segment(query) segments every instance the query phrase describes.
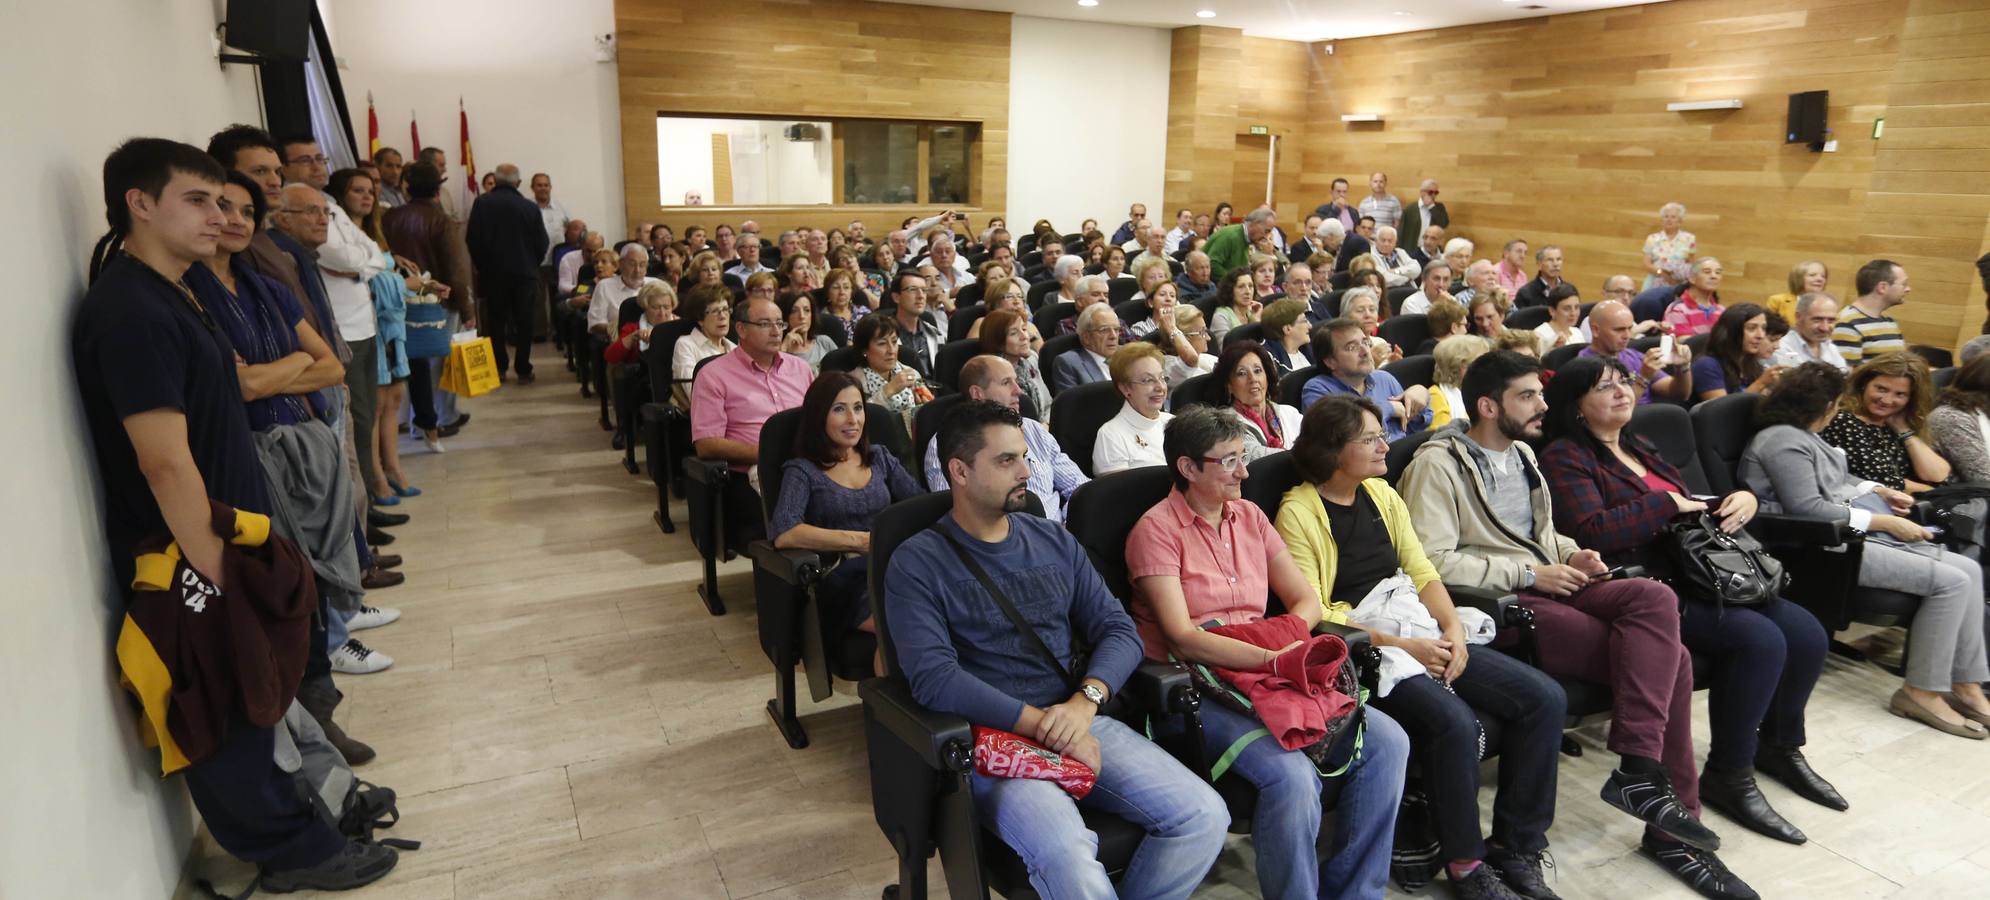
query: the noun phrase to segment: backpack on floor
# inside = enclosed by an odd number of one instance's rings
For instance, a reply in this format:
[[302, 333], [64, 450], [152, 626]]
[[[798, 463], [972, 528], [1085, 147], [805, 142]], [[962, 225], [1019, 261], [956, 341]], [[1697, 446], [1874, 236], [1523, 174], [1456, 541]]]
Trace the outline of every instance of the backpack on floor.
[[1428, 798], [1419, 787], [1412, 787], [1403, 793], [1396, 821], [1390, 867], [1390, 877], [1405, 891], [1416, 891], [1430, 884], [1435, 878], [1440, 867], [1441, 848], [1436, 829], [1435, 816]]

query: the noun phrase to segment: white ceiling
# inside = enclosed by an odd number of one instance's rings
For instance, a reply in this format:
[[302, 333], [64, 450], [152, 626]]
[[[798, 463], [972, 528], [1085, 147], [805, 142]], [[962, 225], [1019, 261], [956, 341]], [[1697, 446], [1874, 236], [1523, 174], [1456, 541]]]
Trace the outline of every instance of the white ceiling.
[[[1316, 0], [1099, 0], [1096, 6], [1082, 7], [1074, 0], [897, 0], [922, 5], [988, 10], [1059, 19], [1167, 28], [1199, 24], [1240, 28], [1249, 36], [1305, 41], [1361, 37], [1633, 5], [1659, 0], [1369, 0], [1363, 3]], [[1202, 9], [1217, 13], [1206, 19], [1195, 16]]]

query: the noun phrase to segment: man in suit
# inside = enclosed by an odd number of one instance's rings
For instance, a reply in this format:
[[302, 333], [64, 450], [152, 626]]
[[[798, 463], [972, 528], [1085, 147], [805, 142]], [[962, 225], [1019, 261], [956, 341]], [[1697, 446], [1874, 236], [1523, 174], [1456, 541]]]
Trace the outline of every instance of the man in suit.
[[1322, 216], [1316, 213], [1307, 216], [1300, 237], [1288, 245], [1289, 258], [1293, 263], [1305, 262], [1311, 255], [1319, 250], [1318, 241], [1318, 229], [1323, 220]]
[[1118, 227], [1111, 238], [1110, 243], [1123, 246], [1134, 239], [1137, 229], [1146, 222], [1147, 210], [1143, 203], [1133, 203], [1129, 209], [1129, 219]]
[[1433, 179], [1426, 179], [1421, 183], [1417, 202], [1404, 208], [1399, 230], [1402, 235], [1419, 234], [1432, 225], [1448, 229], [1450, 223], [1448, 213], [1443, 203], [1438, 202], [1439, 190], [1437, 182]]
[[[1443, 260], [1445, 243], [1443, 226], [1429, 225], [1423, 229], [1418, 245], [1409, 248], [1409, 255], [1421, 265], [1428, 266], [1432, 260]], [[1404, 234], [1411, 233], [1405, 230]]]
[[1314, 210], [1314, 214], [1326, 219], [1339, 219], [1346, 231], [1353, 232], [1361, 214], [1359, 210], [1347, 201], [1350, 184], [1346, 178], [1335, 178], [1331, 184], [1331, 198], [1328, 202], [1321, 204]]
[[1077, 316], [1077, 330], [1080, 337], [1080, 348], [1056, 357], [1050, 377], [1053, 391], [1059, 393], [1076, 385], [1110, 380], [1108, 361], [1121, 344], [1121, 325], [1109, 303], [1095, 303], [1084, 308]]

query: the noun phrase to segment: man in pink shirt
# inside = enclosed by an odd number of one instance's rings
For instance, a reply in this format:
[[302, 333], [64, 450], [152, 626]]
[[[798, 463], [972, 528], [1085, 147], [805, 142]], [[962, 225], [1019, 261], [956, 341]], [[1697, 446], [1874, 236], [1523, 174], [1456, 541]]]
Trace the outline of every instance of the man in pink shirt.
[[1505, 289], [1509, 297], [1516, 297], [1519, 290], [1533, 278], [1524, 267], [1529, 247], [1524, 239], [1513, 239], [1505, 244], [1501, 261], [1495, 266], [1495, 274], [1498, 285]]
[[779, 351], [787, 326], [774, 300], [759, 298], [749, 301], [745, 317], [737, 323], [738, 347], [709, 363], [698, 373], [692, 388], [691, 431], [696, 455], [701, 459], [723, 461], [746, 472], [756, 491], [760, 429], [771, 415], [785, 409], [799, 407], [814, 375], [803, 358]]

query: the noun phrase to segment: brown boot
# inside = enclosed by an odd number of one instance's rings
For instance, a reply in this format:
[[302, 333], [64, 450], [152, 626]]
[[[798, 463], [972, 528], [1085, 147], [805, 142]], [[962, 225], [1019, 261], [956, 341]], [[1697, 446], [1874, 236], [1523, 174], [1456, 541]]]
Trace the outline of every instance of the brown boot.
[[373, 759], [377, 753], [368, 745], [352, 738], [333, 720], [333, 711], [342, 699], [342, 693], [330, 686], [328, 677], [322, 686], [307, 682], [301, 686], [297, 696], [298, 701], [318, 724], [328, 740], [344, 757], [349, 765], [358, 766]]

